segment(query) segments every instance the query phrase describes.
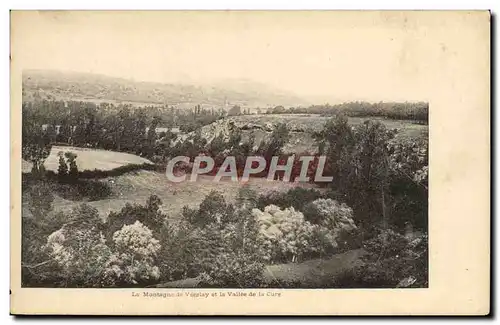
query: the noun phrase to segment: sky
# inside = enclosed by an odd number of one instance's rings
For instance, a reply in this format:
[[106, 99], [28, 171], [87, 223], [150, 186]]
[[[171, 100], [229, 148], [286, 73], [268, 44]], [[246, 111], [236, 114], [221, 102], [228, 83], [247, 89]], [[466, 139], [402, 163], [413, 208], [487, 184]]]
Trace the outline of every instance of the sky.
[[96, 73], [142, 81], [173, 82], [195, 82], [208, 83], [219, 80], [236, 79], [249, 79], [308, 98], [330, 99], [334, 101], [357, 100], [428, 100], [429, 84], [424, 77], [432, 67], [426, 65], [425, 56], [440, 51], [439, 43], [427, 41], [434, 19], [429, 19], [423, 24], [413, 17], [394, 12], [341, 13], [320, 12], [91, 12], [34, 11], [13, 13], [11, 28], [11, 59], [21, 61], [24, 69], [49, 69]]

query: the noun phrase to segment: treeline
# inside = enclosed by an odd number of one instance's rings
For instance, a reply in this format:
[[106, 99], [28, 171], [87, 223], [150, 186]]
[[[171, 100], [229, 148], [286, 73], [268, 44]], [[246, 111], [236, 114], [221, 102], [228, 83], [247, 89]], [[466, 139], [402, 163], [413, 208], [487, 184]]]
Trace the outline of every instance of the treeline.
[[429, 104], [425, 102], [406, 102], [402, 103], [396, 102], [383, 102], [373, 103], [356, 101], [332, 105], [328, 104], [322, 105], [314, 105], [307, 107], [291, 107], [287, 109], [281, 105], [267, 110], [267, 114], [319, 114], [329, 116], [340, 114], [352, 117], [380, 117], [392, 119], [417, 121], [423, 123], [428, 123]]
[[[158, 138], [176, 138], [175, 128], [178, 124], [180, 131], [190, 132], [205, 124], [209, 124], [222, 117], [224, 113], [205, 109], [197, 106], [190, 110], [181, 112], [172, 108], [160, 109], [151, 107], [136, 109], [126, 105], [116, 106], [103, 103], [99, 105], [87, 102], [75, 102], [44, 101], [33, 103], [29, 102], [23, 103], [22, 111], [23, 125], [23, 143], [38, 142], [42, 141], [50, 143], [65, 143], [70, 145], [128, 152], [144, 156], [150, 154], [150, 149]], [[165, 127], [165, 131], [157, 133], [157, 128]]]
[[[204, 108], [199, 105], [195, 106], [191, 109], [180, 109], [170, 106], [159, 107], [155, 106], [136, 107], [125, 104], [116, 105], [109, 103], [103, 103], [97, 104], [92, 102], [74, 101], [58, 101], [40, 100], [32, 102], [23, 102], [23, 120], [34, 120], [37, 124], [46, 125], [51, 128], [58, 128], [62, 142], [72, 136], [75, 142], [92, 142], [100, 130], [104, 129], [117, 132], [115, 124], [120, 124], [127, 132], [131, 132], [135, 135], [143, 136], [146, 131], [153, 123], [155, 127], [164, 128], [178, 128], [184, 132], [190, 132], [204, 125], [209, 124], [226, 115], [225, 110], [212, 108]], [[82, 136], [88, 137], [82, 140]]]

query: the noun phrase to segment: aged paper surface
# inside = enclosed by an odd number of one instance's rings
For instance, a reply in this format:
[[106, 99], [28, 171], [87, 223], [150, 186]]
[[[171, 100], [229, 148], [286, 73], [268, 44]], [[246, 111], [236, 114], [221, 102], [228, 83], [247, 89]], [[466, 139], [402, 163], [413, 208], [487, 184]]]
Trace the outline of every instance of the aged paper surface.
[[[484, 315], [489, 313], [490, 257], [490, 13], [486, 11], [383, 11], [209, 12], [174, 12], [12, 11], [11, 19], [11, 314], [167, 315]], [[46, 285], [22, 285], [21, 227], [23, 210], [21, 182], [22, 169], [21, 108], [24, 100], [23, 71], [38, 69], [74, 71], [107, 75], [140, 81], [175, 83], [179, 80], [203, 82], [214, 76], [226, 79], [236, 77], [265, 80], [274, 86], [289, 90], [301, 89], [302, 95], [317, 98], [316, 104], [357, 101], [388, 102], [422, 101], [428, 103], [429, 176], [428, 213], [429, 262], [428, 283], [418, 288], [318, 288], [170, 288], [134, 287], [82, 288]], [[86, 101], [87, 94], [62, 93], [66, 100]], [[104, 206], [105, 211], [119, 210], [122, 206]], [[319, 96], [330, 92], [336, 95], [327, 99]], [[36, 271], [39, 264], [23, 266]], [[297, 263], [295, 254], [288, 262]], [[330, 80], [330, 74], [342, 77]], [[43, 89], [35, 94], [45, 96]]]

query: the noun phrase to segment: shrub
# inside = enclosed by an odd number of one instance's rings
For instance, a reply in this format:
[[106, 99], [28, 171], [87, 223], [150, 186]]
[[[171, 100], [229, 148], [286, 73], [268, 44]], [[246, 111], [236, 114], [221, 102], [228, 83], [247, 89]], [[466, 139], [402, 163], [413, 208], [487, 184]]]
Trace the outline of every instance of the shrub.
[[[263, 262], [260, 240], [256, 221], [249, 209], [225, 209], [219, 210], [219, 218], [211, 218], [211, 222], [204, 223], [202, 228], [199, 223], [188, 223], [189, 215], [201, 217], [205, 214], [209, 219], [217, 209], [213, 210], [214, 206], [210, 204], [202, 204], [203, 210], [190, 209], [185, 207], [183, 215], [185, 219], [176, 224], [164, 227], [161, 238], [162, 248], [159, 259], [162, 272], [162, 277], [166, 280], [174, 280], [188, 277], [195, 277], [202, 274], [213, 279], [204, 284], [206, 285], [221, 281], [225, 283], [235, 283], [228, 280], [227, 276], [221, 276], [227, 271], [219, 270], [222, 266], [220, 260], [224, 260], [228, 256], [245, 256], [246, 263], [253, 264]], [[217, 195], [208, 195], [209, 200], [224, 205], [224, 201]], [[240, 278], [235, 274], [236, 279]]]
[[162, 280], [167, 281], [171, 281], [198, 276], [202, 271], [200, 253], [206, 248], [206, 244], [200, 234], [202, 229], [195, 228], [189, 223], [182, 221], [173, 225], [165, 224], [162, 229], [159, 236], [161, 247], [158, 257], [158, 265], [160, 269]]
[[255, 207], [257, 204], [258, 197], [257, 192], [253, 189], [247, 184], [244, 184], [238, 191], [237, 197], [236, 198], [236, 202], [238, 206], [242, 206], [245, 205], [251, 208]]
[[57, 184], [56, 189], [57, 193], [62, 197], [68, 200], [79, 201], [86, 199], [90, 201], [102, 200], [109, 197], [112, 193], [111, 186], [107, 183], [102, 181], [94, 180], [87, 180], [79, 179], [74, 181], [69, 184]]
[[262, 276], [263, 272], [264, 264], [254, 258], [253, 254], [240, 254], [233, 252], [224, 252], [224, 253], [217, 255], [205, 270], [199, 285], [201, 287], [243, 288], [253, 288], [261, 286], [263, 280]]
[[26, 207], [31, 213], [22, 212], [22, 242], [21, 246], [22, 286], [34, 286], [38, 285], [53, 286], [55, 282], [61, 280], [57, 278], [57, 265], [51, 262], [49, 257], [42, 247], [46, 244], [47, 236], [53, 232], [61, 228], [63, 224], [67, 221], [65, 216], [61, 213], [54, 213], [52, 210], [53, 197], [50, 186], [44, 182], [37, 181], [34, 185], [23, 184], [23, 190], [27, 188], [23, 196], [23, 203], [26, 202]]
[[359, 234], [357, 232], [358, 229], [353, 220], [353, 210], [344, 203], [340, 204], [336, 201], [331, 199], [318, 199], [306, 205], [304, 209], [304, 215], [305, 219], [313, 224], [320, 225], [333, 232], [335, 237], [339, 245], [339, 251], [351, 249], [359, 248], [360, 244]]
[[307, 189], [298, 187], [290, 189], [286, 192], [273, 192], [269, 194], [259, 196], [257, 200], [257, 206], [259, 209], [263, 209], [267, 206], [272, 204], [283, 208], [293, 207], [297, 210], [304, 211], [304, 207], [310, 202], [323, 197], [320, 191], [313, 189]]
[[59, 268], [59, 275], [63, 279], [60, 285], [66, 286], [100, 287], [105, 285], [103, 274], [105, 267], [111, 252], [105, 241], [99, 216], [97, 210], [87, 205], [83, 204], [72, 211], [71, 216], [72, 221], [67, 223], [60, 229], [50, 235], [44, 247], [49, 257], [53, 259]]
[[145, 163], [143, 164], [129, 164], [115, 168], [111, 170], [101, 170], [97, 169], [80, 171], [78, 177], [79, 179], [100, 178], [116, 177], [128, 173], [141, 170], [148, 170], [155, 171], [160, 167], [153, 164]]
[[226, 202], [223, 195], [216, 191], [211, 191], [201, 203], [198, 210], [192, 209], [188, 207], [184, 207], [182, 213], [184, 219], [191, 224], [198, 227], [202, 227], [211, 224], [225, 224], [234, 221], [234, 207]]
[[153, 232], [141, 223], [141, 222], [137, 221], [131, 225], [125, 225], [118, 231], [113, 234], [114, 250], [107, 263], [104, 275], [106, 282], [114, 284], [129, 284], [148, 283], [159, 279], [160, 275], [160, 269], [154, 264], [156, 255], [161, 247], [158, 240], [153, 238]]
[[22, 216], [22, 241], [21, 248], [22, 254], [21, 258], [22, 274], [22, 286], [54, 286], [56, 281], [62, 279], [55, 279], [57, 274], [59, 273], [58, 266], [49, 261], [50, 258], [43, 248], [46, 243], [47, 237], [47, 233], [40, 223], [32, 217]]
[[59, 152], [58, 154], [59, 158], [58, 175], [58, 177], [61, 182], [65, 180], [67, 180], [66, 179], [68, 175], [68, 167], [65, 160], [63, 152]]
[[77, 180], [79, 175], [78, 168], [76, 162], [77, 155], [71, 152], [65, 152], [64, 155], [66, 158], [69, 165], [68, 172], [68, 179], [71, 181], [75, 181]]
[[30, 187], [27, 193], [27, 200], [29, 209], [33, 216], [37, 219], [41, 219], [45, 217], [52, 209], [52, 205], [54, 198], [51, 188], [48, 183], [44, 182], [38, 182], [38, 183]]
[[306, 220], [314, 224], [319, 224], [331, 229], [338, 229], [346, 231], [350, 231], [357, 228], [353, 219], [353, 210], [344, 203], [340, 204], [336, 201], [331, 199], [317, 199], [306, 206], [304, 210], [304, 216]]
[[286, 262], [290, 261], [294, 262], [302, 258], [317, 256], [333, 252], [337, 246], [336, 237], [335, 233], [320, 225], [314, 225], [304, 220], [303, 214], [297, 211], [292, 207], [288, 209], [282, 210], [278, 206], [270, 205], [262, 211], [253, 208], [252, 213], [257, 220], [259, 225], [259, 233], [263, 244], [264, 258], [271, 262]]
[[113, 236], [115, 232], [123, 228], [123, 226], [134, 224], [137, 220], [153, 231], [153, 235], [158, 238], [160, 232], [166, 220], [166, 215], [161, 212], [160, 207], [162, 203], [160, 199], [155, 195], [151, 195], [145, 205], [132, 204], [128, 203], [118, 212], [110, 212], [107, 219], [107, 225], [106, 238], [111, 242], [113, 242]]
[[407, 287], [428, 287], [428, 236], [424, 234], [414, 238], [406, 237], [389, 229], [390, 230], [383, 231], [377, 236], [365, 242], [364, 247], [367, 253], [362, 259], [363, 263], [342, 274], [335, 279], [335, 287], [358, 287], [369, 288], [378, 287], [382, 288]]

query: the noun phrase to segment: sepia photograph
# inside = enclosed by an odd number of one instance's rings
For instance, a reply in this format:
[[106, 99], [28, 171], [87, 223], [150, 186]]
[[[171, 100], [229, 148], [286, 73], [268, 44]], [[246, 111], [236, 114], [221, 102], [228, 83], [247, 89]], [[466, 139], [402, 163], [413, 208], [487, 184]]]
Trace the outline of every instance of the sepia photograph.
[[[18, 165], [16, 209], [19, 228], [19, 265], [15, 267], [21, 290], [51, 288], [62, 292], [115, 292], [119, 289], [131, 289], [131, 296], [146, 299], [187, 295], [199, 299], [263, 296], [278, 299], [294, 289], [329, 289], [340, 294], [357, 289], [395, 289], [399, 292], [423, 292], [441, 284], [430, 280], [431, 258], [430, 242], [448, 230], [431, 231], [429, 226], [439, 218], [430, 212], [430, 193], [440, 191], [440, 182], [430, 182], [429, 174], [441, 178], [444, 166], [435, 164], [440, 155], [449, 154], [437, 140], [435, 162], [429, 166], [434, 143], [428, 134], [440, 133], [440, 102], [425, 77], [437, 62], [424, 58], [429, 52], [452, 53], [454, 44], [429, 40], [432, 31], [441, 29], [439, 14], [391, 12], [265, 11], [12, 11], [11, 16], [12, 82], [19, 90], [12, 107], [12, 134], [18, 131], [14, 161]], [[481, 34], [468, 26], [488, 26], [489, 15], [479, 12], [468, 15], [448, 12], [447, 32], [454, 23], [474, 36]], [[482, 105], [478, 114], [489, 114], [488, 104]], [[481, 42], [488, 47], [489, 36]]]

